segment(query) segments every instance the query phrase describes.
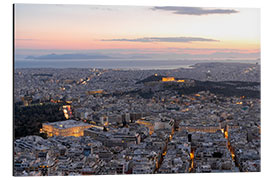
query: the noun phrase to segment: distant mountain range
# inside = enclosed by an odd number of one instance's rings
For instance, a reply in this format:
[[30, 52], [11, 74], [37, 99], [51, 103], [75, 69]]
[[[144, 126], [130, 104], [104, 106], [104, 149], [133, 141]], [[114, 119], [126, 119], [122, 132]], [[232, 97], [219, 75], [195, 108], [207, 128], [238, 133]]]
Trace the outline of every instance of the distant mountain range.
[[114, 59], [114, 57], [106, 56], [107, 55], [95, 54], [90, 54], [92, 55], [84, 54], [55, 54], [53, 53], [51, 54], [39, 56], [28, 56], [24, 59], [40, 59], [44, 60], [49, 59], [47, 60], [54, 59]]

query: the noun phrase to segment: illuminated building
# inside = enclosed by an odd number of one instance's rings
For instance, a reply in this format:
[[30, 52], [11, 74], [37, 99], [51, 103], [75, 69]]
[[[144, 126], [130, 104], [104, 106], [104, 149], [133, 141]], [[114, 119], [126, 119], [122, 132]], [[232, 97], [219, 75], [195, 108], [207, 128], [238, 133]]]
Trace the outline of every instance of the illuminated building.
[[62, 121], [50, 123], [43, 123], [42, 126], [41, 132], [46, 133], [49, 137], [54, 136], [72, 136], [76, 137], [83, 136], [84, 134], [84, 129], [86, 129], [92, 127], [93, 125], [73, 120], [65, 120], [67, 121]]
[[69, 119], [72, 114], [71, 107], [70, 105], [63, 105], [62, 109], [63, 107], [63, 112], [66, 119]]
[[32, 100], [33, 99], [29, 96], [25, 96], [21, 98], [22, 102], [23, 100], [24, 106], [29, 106], [31, 104]]
[[71, 99], [70, 101], [66, 100], [66, 104], [67, 103], [71, 104], [72, 103]]
[[87, 91], [86, 94], [88, 95], [101, 94], [105, 91], [101, 89], [99, 89], [97, 90]]
[[149, 128], [149, 133], [150, 135], [153, 134], [154, 130], [154, 123], [152, 122], [141, 119], [137, 120], [135, 123], [141, 124], [147, 126], [145, 127]]
[[155, 121], [153, 125], [154, 126], [154, 130], [163, 129], [172, 130], [174, 126], [174, 121], [172, 120], [168, 120], [170, 121]]
[[92, 128], [87, 129], [86, 128], [84, 132], [84, 136], [88, 136], [103, 143], [104, 145], [109, 147], [120, 146], [126, 147], [128, 143], [129, 144], [139, 144], [141, 140], [140, 134], [134, 132], [126, 131], [125, 130], [122, 132], [108, 132], [106, 131], [104, 132], [102, 127], [93, 126]]
[[218, 126], [179, 126], [178, 131], [187, 130], [185, 131], [192, 132], [205, 132], [212, 133], [216, 132], [221, 129], [220, 125], [216, 125]]
[[174, 82], [183, 83], [187, 81], [180, 79], [181, 80], [177, 80], [173, 77], [162, 77], [162, 82]]
[[162, 82], [164, 82], [175, 81], [175, 78], [173, 77], [162, 77]]
[[192, 149], [190, 153], [191, 166], [190, 167], [189, 172], [191, 172], [193, 170], [194, 166], [194, 150]]

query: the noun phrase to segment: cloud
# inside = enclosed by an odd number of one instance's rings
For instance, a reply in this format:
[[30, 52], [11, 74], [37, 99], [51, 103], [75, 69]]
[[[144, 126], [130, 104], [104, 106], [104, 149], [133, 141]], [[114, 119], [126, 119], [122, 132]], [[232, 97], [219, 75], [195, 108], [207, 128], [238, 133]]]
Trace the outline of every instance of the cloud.
[[190, 15], [196, 15], [198, 16], [202, 15], [217, 14], [229, 14], [236, 13], [240, 12], [232, 9], [209, 9], [197, 7], [184, 7], [166, 6], [162, 6], [160, 7], [154, 7], [150, 9], [154, 10], [158, 10], [171, 11], [175, 14]]
[[100, 41], [120, 41], [137, 42], [179, 42], [183, 43], [188, 42], [193, 42], [197, 41], [202, 42], [218, 42], [219, 40], [205, 38], [197, 37], [142, 37], [144, 38], [128, 39], [124, 39], [126, 38], [120, 39], [103, 39]]

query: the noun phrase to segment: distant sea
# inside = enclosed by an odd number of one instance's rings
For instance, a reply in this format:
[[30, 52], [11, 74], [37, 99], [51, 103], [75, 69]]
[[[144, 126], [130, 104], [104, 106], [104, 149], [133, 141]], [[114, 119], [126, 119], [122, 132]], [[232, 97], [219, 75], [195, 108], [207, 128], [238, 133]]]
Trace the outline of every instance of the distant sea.
[[190, 66], [197, 63], [214, 62], [226, 62], [247, 63], [255, 63], [260, 61], [250, 60], [113, 60], [109, 59], [103, 60], [104, 59], [93, 60], [81, 59], [63, 60], [65, 59], [57, 60], [27, 60], [23, 59], [17, 60], [15, 58], [14, 65], [15, 68], [92, 68], [115, 69], [142, 69], [146, 70], [149, 69], [169, 69], [186, 68], [190, 68]]

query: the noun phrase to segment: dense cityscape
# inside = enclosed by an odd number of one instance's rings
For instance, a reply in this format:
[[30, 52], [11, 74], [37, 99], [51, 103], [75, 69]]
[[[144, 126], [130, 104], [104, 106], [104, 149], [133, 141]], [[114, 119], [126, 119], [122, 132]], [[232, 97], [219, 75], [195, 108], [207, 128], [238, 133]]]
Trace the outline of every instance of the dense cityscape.
[[73, 175], [140, 174], [182, 173], [249, 172], [260, 172], [261, 159], [260, 88], [260, 64], [232, 63], [199, 63], [187, 68], [165, 70], [156, 69], [150, 70], [85, 68], [21, 68], [14, 69], [14, 175], [19, 176], [48, 176]]

